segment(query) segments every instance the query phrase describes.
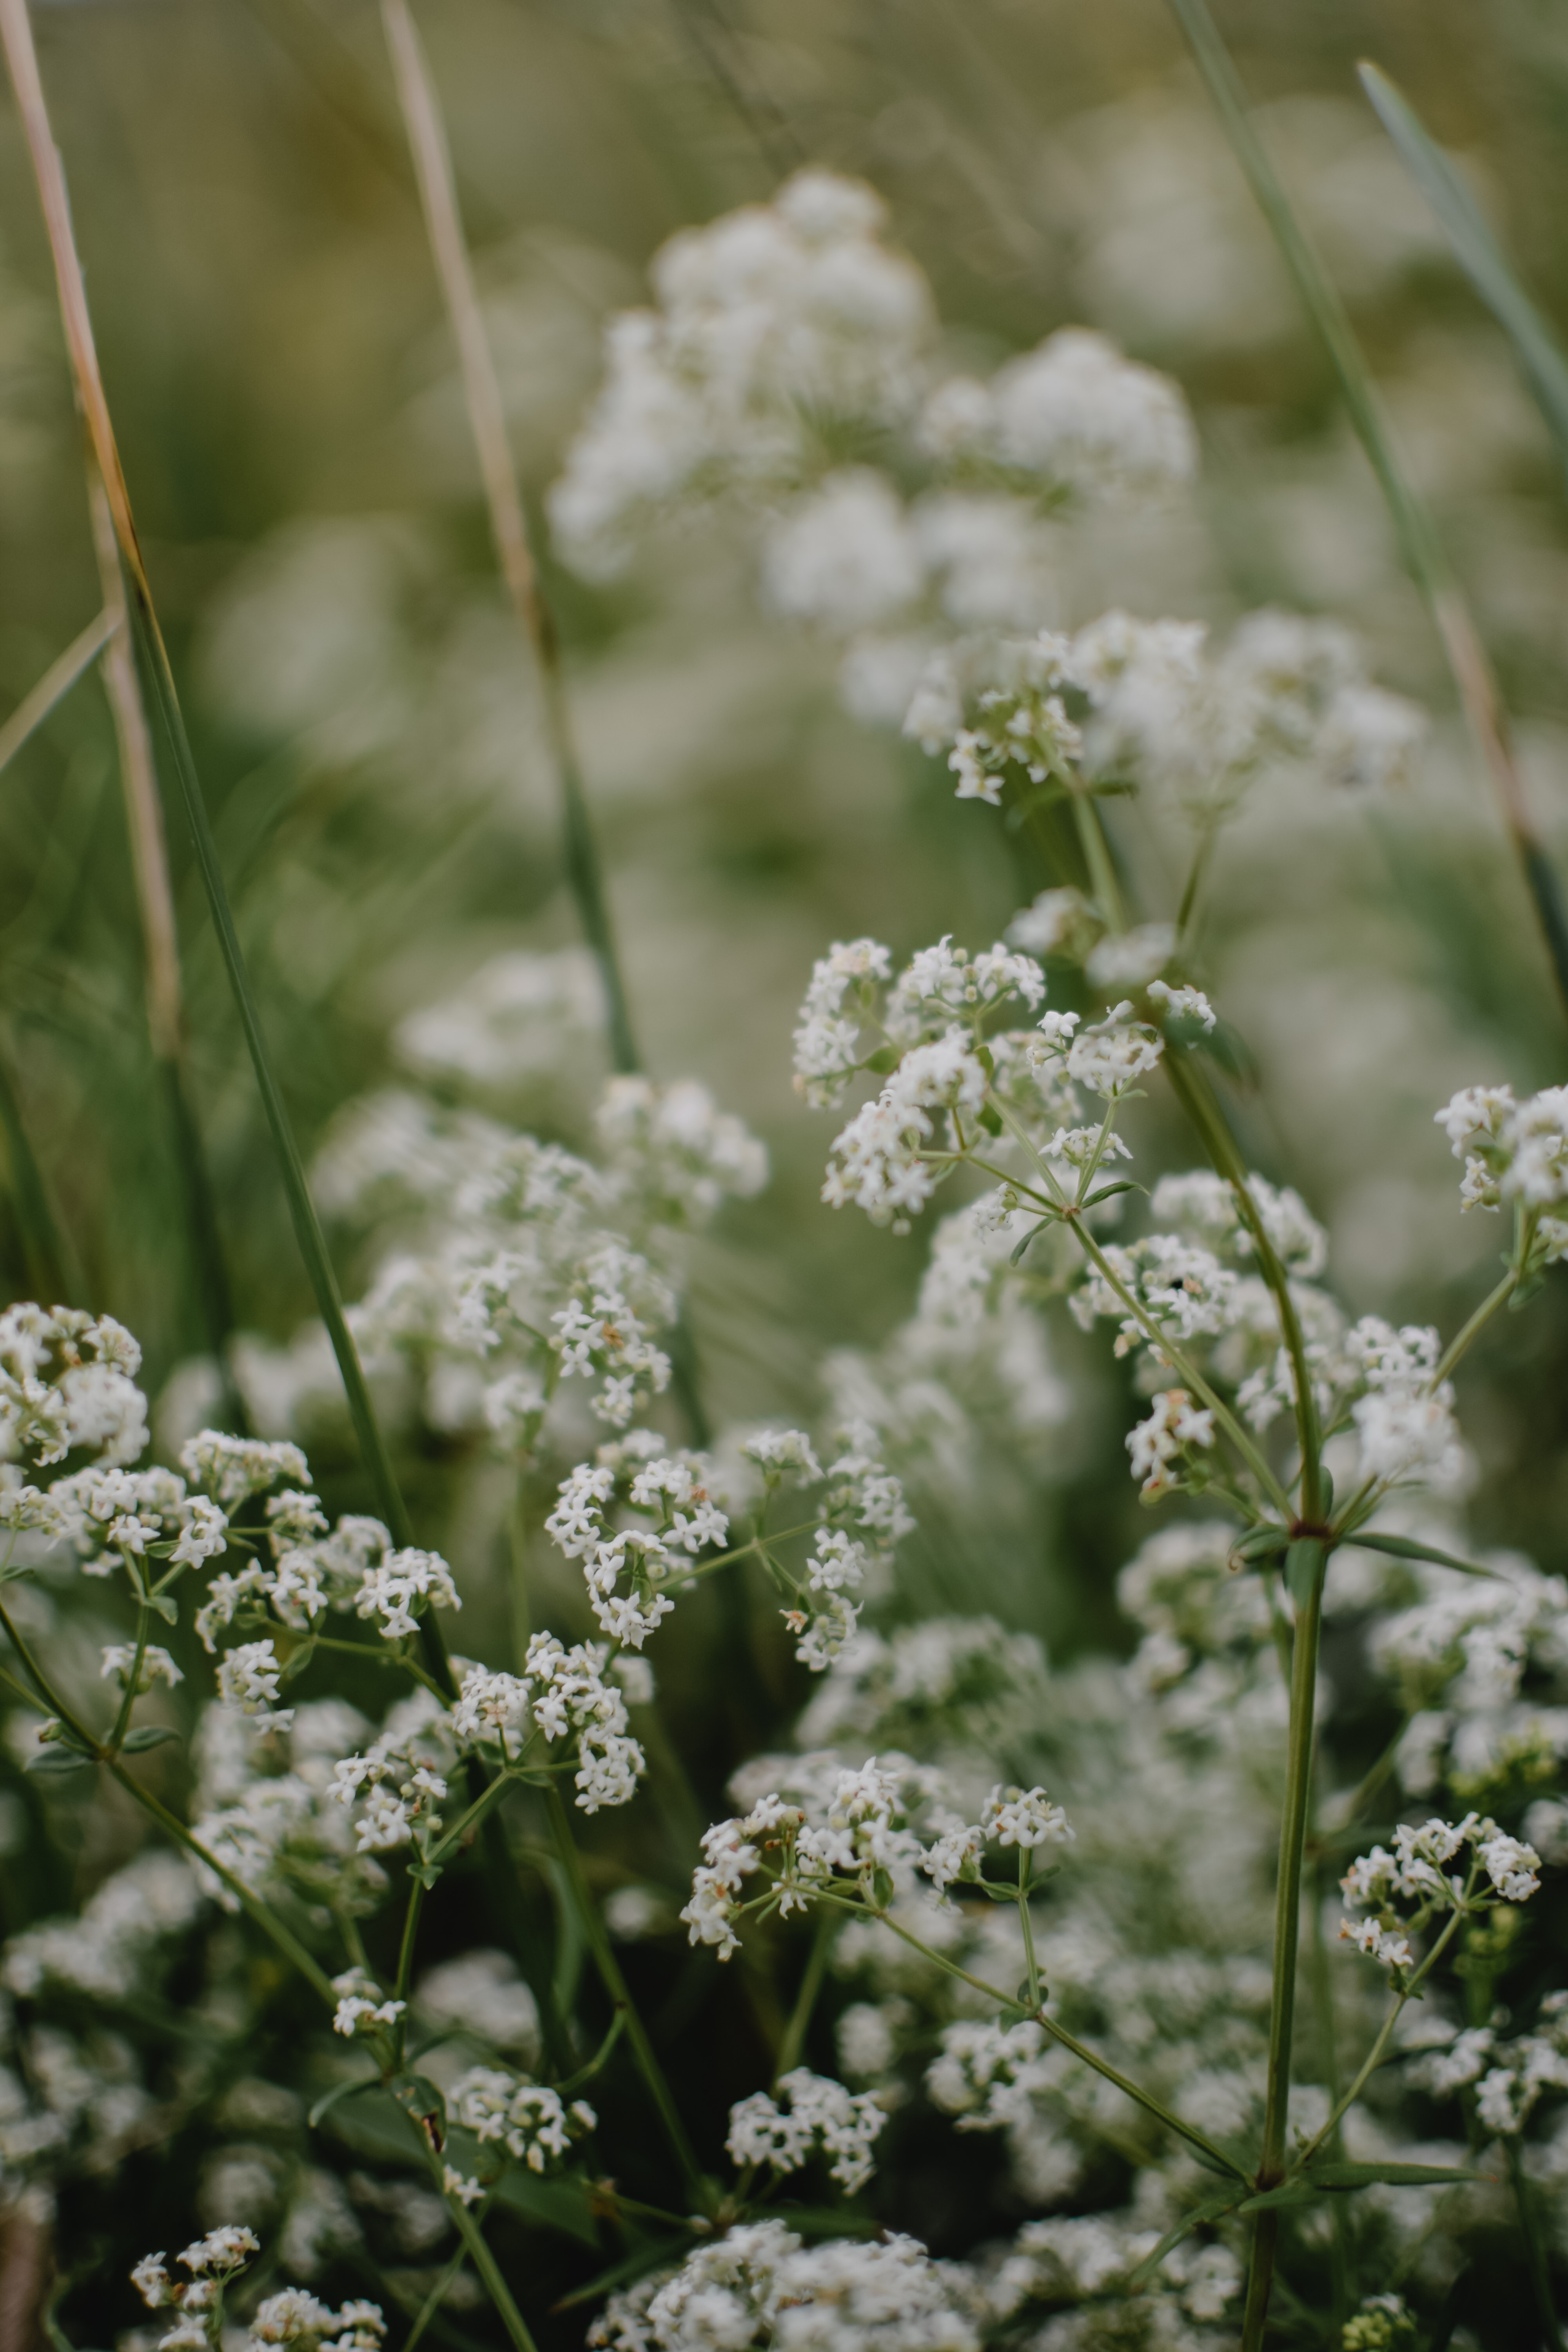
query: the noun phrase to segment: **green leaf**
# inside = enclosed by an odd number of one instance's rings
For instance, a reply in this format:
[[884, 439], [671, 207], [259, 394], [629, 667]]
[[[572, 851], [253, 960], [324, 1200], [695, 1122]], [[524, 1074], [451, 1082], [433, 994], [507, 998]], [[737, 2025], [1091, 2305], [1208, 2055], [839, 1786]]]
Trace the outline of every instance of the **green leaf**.
[[1249, 1562], [1267, 1559], [1283, 1552], [1290, 1541], [1288, 1528], [1277, 1523], [1252, 1528], [1238, 1538], [1231, 1547], [1232, 1557]]
[[75, 1748], [59, 1744], [52, 1744], [38, 1754], [28, 1759], [24, 1769], [28, 1773], [51, 1776], [73, 1772], [86, 1768], [96, 1759]]
[[1104, 780], [1090, 785], [1090, 796], [1135, 796], [1140, 789], [1135, 782], [1123, 780]]
[[[648, 2271], [681, 2257], [689, 2248], [690, 2238], [681, 2236], [650, 2240], [629, 2255], [557, 2301], [551, 2308], [552, 2316], [597, 2299], [609, 2291], [646, 2274]], [[499, 2201], [509, 2202], [510, 2176], [501, 2184], [497, 2193]]]
[[1306, 2178], [1320, 2189], [1331, 2191], [1347, 2191], [1375, 2184], [1412, 2186], [1485, 2180], [1489, 2176], [1468, 2168], [1405, 2163], [1335, 2162], [1310, 2164]]
[[431, 1890], [443, 1874], [442, 1865], [432, 1864], [410, 1864], [408, 1867], [408, 1874], [427, 1891]]
[[279, 1683], [287, 1683], [298, 1677], [310, 1663], [316, 1650], [316, 1641], [312, 1638], [305, 1641], [290, 1653], [280, 1672]]
[[121, 1753], [127, 1755], [142, 1753], [170, 1742], [178, 1742], [183, 1736], [176, 1728], [164, 1725], [149, 1725], [137, 1727], [128, 1733], [122, 1744]]
[[1009, 1258], [1009, 1265], [1016, 1268], [1021, 1264], [1033, 1241], [1054, 1219], [1046, 1216], [1031, 1226], [1011, 1253]]
[[151, 1591], [146, 1594], [146, 1605], [153, 1610], [170, 1624], [178, 1624], [178, 1611], [177, 1604], [172, 1595]]
[[1145, 1192], [1146, 1189], [1132, 1180], [1119, 1180], [1099, 1189], [1080, 1205], [1085, 1209], [1092, 1207], [1112, 1196], [1131, 1192]]
[[1482, 1565], [1445, 1552], [1430, 1545], [1398, 1536], [1358, 1532], [1342, 1539], [1346, 1544], [1384, 1553], [1399, 1558], [1427, 1560], [1469, 1575], [1495, 1580], [1498, 1572]]
[[321, 2096], [310, 2109], [307, 2120], [310, 2128], [316, 2128], [328, 2112], [341, 2101], [358, 2092], [378, 2087], [378, 2077], [372, 2075], [341, 2082]]
[[995, 1139], [1004, 1132], [1004, 1124], [999, 1113], [992, 1104], [984, 1103], [978, 1113], [979, 1123], [985, 1131]]
[[1430, 205], [1462, 270], [1506, 333], [1564, 465], [1568, 469], [1568, 362], [1554, 332], [1519, 280], [1452, 160], [1430, 135], [1402, 92], [1379, 68], [1365, 63], [1359, 69], [1362, 85], [1407, 169]]
[[1227, 2190], [1216, 2191], [1202, 2200], [1174, 2223], [1134, 2270], [1128, 2282], [1129, 2293], [1137, 2294], [1152, 2280], [1167, 2255], [1195, 2227], [1217, 2220], [1234, 2210], [1244, 2193], [1239, 2184]]
[[892, 1045], [887, 1045], [879, 1049], [868, 1056], [860, 1066], [867, 1072], [876, 1075], [887, 1075], [896, 1068], [901, 1056], [900, 1048]]
[[425, 2076], [408, 2071], [393, 2078], [387, 2086], [393, 2097], [416, 2124], [437, 2154], [441, 2152], [446, 2137], [446, 2113], [444, 2098], [437, 2085]]
[[1313, 2202], [1326, 2189], [1309, 2180], [1285, 2183], [1269, 2190], [1248, 2197], [1235, 2209], [1238, 2213], [1247, 2214], [1268, 2210], [1300, 2206]]

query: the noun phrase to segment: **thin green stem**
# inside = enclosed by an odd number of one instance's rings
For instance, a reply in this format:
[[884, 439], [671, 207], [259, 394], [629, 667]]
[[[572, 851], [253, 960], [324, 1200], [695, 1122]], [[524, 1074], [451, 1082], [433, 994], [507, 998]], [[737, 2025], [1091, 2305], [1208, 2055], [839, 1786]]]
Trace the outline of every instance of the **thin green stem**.
[[137, 1695], [137, 1687], [147, 1646], [152, 1612], [142, 1603], [138, 1608], [134, 1649], [131, 1671], [126, 1678], [121, 1701], [105, 1745], [111, 1754], [118, 1754], [121, 1747]]
[[1169, 1046], [1163, 1059], [1169, 1083], [1204, 1143], [1217, 1171], [1230, 1185], [1252, 1238], [1259, 1270], [1275, 1300], [1283, 1340], [1290, 1360], [1296, 1393], [1295, 1413], [1301, 1464], [1301, 1517], [1309, 1526], [1317, 1526], [1322, 1507], [1321, 1466], [1322, 1437], [1315, 1388], [1307, 1360], [1304, 1337], [1288, 1277], [1250, 1189], [1246, 1168], [1221, 1109], [1205, 1077]]
[[1178, 954], [1188, 946], [1190, 929], [1194, 920], [1199, 895], [1218, 832], [1217, 823], [1210, 822], [1201, 826], [1192, 862], [1181, 898], [1176, 925]]
[[54, 1214], [39, 1164], [32, 1149], [16, 1089], [5, 1055], [0, 1053], [0, 1129], [4, 1130], [12, 1202], [28, 1281], [41, 1304], [83, 1304], [86, 1289], [78, 1265]]
[[437, 2277], [416, 2315], [401, 2348], [401, 2352], [413, 2352], [435, 2316], [468, 2253], [467, 2242], [460, 2242], [458, 2251]]
[[561, 2097], [572, 2095], [600, 2073], [626, 2027], [626, 2011], [617, 2007], [607, 2031], [593, 2058], [570, 2076], [553, 2086]]
[[276, 1914], [190, 1832], [178, 1817], [142, 1787], [118, 1759], [105, 1757], [101, 1760], [120, 1783], [164, 1830], [216, 1875], [236, 1895], [248, 1914], [306, 1979], [330, 2010], [335, 2010], [338, 1998], [324, 1970]]
[[1069, 787], [1075, 822], [1093, 889], [1109, 930], [1118, 934], [1127, 929], [1126, 910], [1099, 812], [1090, 795], [1079, 784]]
[[478, 2221], [460, 2199], [449, 2196], [446, 2200], [467, 2249], [517, 2352], [538, 2352], [534, 2341]]
[[1517, 1267], [1510, 1265], [1500, 1281], [1476, 1308], [1447, 1348], [1427, 1384], [1429, 1393], [1447, 1380], [1480, 1332], [1504, 1305], [1518, 1286], [1520, 1276]]
[[107, 609], [100, 612], [55, 661], [0, 729], [0, 771], [4, 770], [95, 659], [121, 623], [119, 617]]
[[779, 2047], [774, 2070], [774, 2085], [799, 2063], [811, 2017], [824, 1979], [832, 1937], [833, 1923], [826, 1915], [818, 1921], [793, 2010]]
[[627, 2036], [689, 2193], [698, 2207], [707, 2210], [711, 2198], [666, 2077], [635, 2006], [597, 1906], [589, 1889], [565, 1805], [558, 1787], [552, 1785], [545, 1795], [557, 1852], [578, 1918], [607, 1996], [626, 2016]]
[[1299, 222], [1252, 117], [1237, 73], [1204, 0], [1170, 0], [1223, 128], [1331, 364], [1352, 424], [1384, 495], [1406, 565], [1439, 634], [1461, 703], [1489, 772], [1506, 828], [1520, 861], [1561, 995], [1568, 1002], [1568, 924], [1561, 890], [1525, 799], [1497, 683], [1476, 625], [1447, 562], [1432, 514], [1403, 471], [1369, 367], [1343, 303]]
[[[1106, 1282], [1162, 1356], [1205, 1402], [1241, 1457], [1286, 1519], [1291, 1516], [1289, 1500], [1261, 1454], [1214, 1388], [1121, 1280], [1079, 1214], [1064, 1214], [1079, 1244]], [[992, 1091], [988, 1097], [1007, 1126], [1056, 1192], [1055, 1180], [1020, 1121], [1000, 1096]], [[1072, 1208], [1058, 1193], [1058, 1204], [1068, 1212]]]
[[1366, 2058], [1350, 2085], [1336, 2103], [1324, 2125], [1297, 2157], [1290, 2168], [1291, 2177], [1302, 2170], [1338, 2126], [1380, 2064], [1400, 2016], [1452, 1939], [1465, 1914], [1456, 1908], [1428, 1954], [1402, 1988]]
[[[1045, 2013], [1043, 2007], [1033, 2012], [1033, 2018], [1051, 2037], [1168, 2128], [1200, 2150], [1213, 2165], [1251, 2186], [1245, 2169], [1201, 2132], [1185, 2122], [1152, 2094], [1122, 2074]], [[978, 1978], [910, 1933], [888, 1913], [879, 1910], [873, 1915], [905, 1943], [946, 1973], [965, 1983], [1008, 2011], [1017, 2014], [1021, 2007], [1016, 1999]], [[868, 1906], [851, 1898], [823, 1894], [816, 1897], [864, 1916]]]
[[[1284, 2177], [1284, 2148], [1292, 2056], [1300, 1906], [1300, 1882], [1310, 1790], [1317, 1670], [1327, 1552], [1321, 1541], [1310, 1538], [1290, 1545], [1287, 1570], [1296, 1601], [1286, 1789], [1281, 1824], [1275, 1926], [1273, 1976], [1263, 2144], [1256, 2186], [1266, 2191]], [[1259, 2352], [1267, 2315], [1277, 2238], [1277, 2215], [1269, 2209], [1258, 2216], [1243, 2333], [1243, 2352]]]
[[515, 1668], [520, 1674], [523, 1671], [533, 1628], [527, 1578], [528, 1516], [530, 1495], [527, 1465], [518, 1469], [508, 1514], [508, 1539], [510, 1575], [510, 1598]]
[[1524, 2169], [1522, 2148], [1518, 2132], [1505, 2137], [1506, 2158], [1521, 2227], [1525, 2242], [1533, 2294], [1545, 2343], [1551, 2352], [1563, 2352], [1563, 2339], [1554, 2304], [1547, 2251], [1532, 2191]]
[[405, 0], [383, 0], [383, 19], [434, 260], [458, 354], [467, 411], [477, 453], [499, 565], [518, 624], [536, 662], [549, 751], [555, 771], [563, 822], [566, 871], [582, 927], [598, 965], [605, 998], [613, 1063], [621, 1073], [637, 1072], [640, 1065], [611, 918], [595, 833], [584, 790], [567, 699], [557, 629], [542, 585], [507, 432], [503, 402], [473, 278], [447, 134], [427, 60]]
[[408, 1900], [401, 1941], [397, 1971], [393, 1994], [395, 2000], [406, 2000], [411, 1978], [419, 1921], [426, 1890], [422, 1880], [411, 1876]]
[[485, 1786], [481, 1794], [469, 1804], [457, 1822], [430, 1851], [427, 1859], [431, 1864], [439, 1866], [447, 1856], [484, 1821], [506, 1792], [516, 1775], [502, 1771]]

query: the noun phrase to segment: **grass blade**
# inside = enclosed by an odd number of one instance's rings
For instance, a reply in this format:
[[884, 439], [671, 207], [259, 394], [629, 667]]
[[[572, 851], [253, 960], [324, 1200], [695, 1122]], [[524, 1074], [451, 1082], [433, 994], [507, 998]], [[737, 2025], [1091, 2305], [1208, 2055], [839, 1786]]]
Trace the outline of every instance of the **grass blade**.
[[568, 710], [557, 628], [542, 586], [505, 423], [504, 409], [464, 235], [451, 154], [429, 66], [405, 0], [382, 0], [383, 21], [413, 159], [431, 250], [458, 352], [466, 405], [477, 452], [500, 568], [521, 630], [534, 654], [542, 692], [545, 729], [562, 808], [567, 875], [585, 937], [598, 964], [605, 1000], [612, 1055], [616, 1070], [627, 1074], [641, 1069], [605, 886], [602, 865]]
[[[99, 364], [61, 162], [55, 145], [39, 75], [26, 0], [0, 0], [0, 37], [16, 93], [49, 240], [72, 373], [102, 483], [125, 575], [132, 633], [169, 743], [210, 910], [279, 1161], [298, 1243], [342, 1373], [358, 1442], [383, 1515], [399, 1547], [412, 1540], [412, 1527], [373, 1405], [305, 1175], [289, 1113], [277, 1079], [234, 921], [208, 816], [142, 559]], [[440, 1631], [428, 1612], [420, 1623], [438, 1677], [450, 1688], [450, 1668]]]
[[100, 612], [55, 661], [0, 729], [0, 771], [4, 770], [109, 642], [121, 620], [107, 610]]
[[80, 1273], [56, 1222], [39, 1165], [34, 1154], [12, 1076], [4, 1055], [0, 1055], [0, 1129], [4, 1133], [12, 1204], [28, 1283], [40, 1303], [85, 1304], [85, 1291]]
[[1433, 139], [1401, 90], [1374, 66], [1365, 62], [1357, 68], [1363, 89], [1406, 167], [1432, 207], [1460, 268], [1509, 337], [1530, 387], [1568, 471], [1568, 361], [1550, 325], [1521, 284], [1453, 161]]
[[1488, 770], [1504, 823], [1521, 866], [1562, 1000], [1568, 1009], [1568, 907], [1527, 804], [1495, 677], [1467, 604], [1447, 561], [1431, 513], [1403, 471], [1372, 376], [1343, 302], [1301, 227], [1248, 110], [1246, 95], [1205, 0], [1170, 0], [1227, 139], [1336, 373], [1348, 415], [1384, 497], [1407, 569], [1426, 604], [1445, 649], [1460, 702]]

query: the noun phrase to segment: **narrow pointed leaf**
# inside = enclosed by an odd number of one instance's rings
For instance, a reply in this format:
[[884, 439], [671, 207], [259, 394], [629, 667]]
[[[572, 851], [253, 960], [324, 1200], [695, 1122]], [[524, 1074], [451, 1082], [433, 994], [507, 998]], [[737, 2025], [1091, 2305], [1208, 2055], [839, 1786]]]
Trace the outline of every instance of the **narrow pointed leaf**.
[[1009, 1265], [1015, 1268], [1021, 1264], [1033, 1241], [1053, 1219], [1042, 1218], [1027, 1231], [1010, 1254]]
[[1241, 2190], [1237, 2188], [1230, 2190], [1215, 2192], [1199, 2202], [1169, 2229], [1152, 2251], [1137, 2266], [1131, 2275], [1128, 2284], [1130, 2293], [1136, 2294], [1152, 2280], [1167, 2255], [1196, 2227], [1221, 2218], [1234, 2210], [1240, 2200]]
[[316, 2128], [328, 2112], [341, 2101], [358, 2092], [376, 2087], [377, 2078], [372, 2075], [340, 2083], [321, 2096], [310, 2109], [307, 2120], [310, 2128]]
[[1345, 1538], [1346, 1543], [1361, 1549], [1368, 1549], [1399, 1558], [1426, 1560], [1473, 1576], [1495, 1580], [1498, 1572], [1480, 1564], [1462, 1559], [1415, 1539], [1390, 1535], [1358, 1532]]
[[27, 1759], [24, 1769], [30, 1774], [54, 1776], [75, 1772], [90, 1765], [92, 1759], [74, 1748], [56, 1745]]
[[183, 1735], [174, 1727], [164, 1725], [150, 1725], [137, 1727], [129, 1732], [122, 1744], [121, 1753], [127, 1755], [140, 1754], [172, 1742], [178, 1742]]
[[1555, 334], [1517, 278], [1462, 175], [1447, 153], [1434, 140], [1399, 89], [1373, 65], [1363, 64], [1358, 68], [1363, 87], [1406, 167], [1431, 206], [1458, 262], [1510, 340], [1531, 390], [1568, 470], [1568, 361]]
[[1091, 1207], [1115, 1195], [1133, 1192], [1145, 1192], [1145, 1188], [1132, 1180], [1119, 1180], [1098, 1189], [1082, 1205], [1086, 1208]]
[[1440, 2167], [1409, 2163], [1340, 2162], [1310, 2165], [1306, 2178], [1319, 2188], [1327, 2190], [1349, 2190], [1373, 2185], [1415, 2186], [1478, 2181], [1489, 2177], [1468, 2168]]

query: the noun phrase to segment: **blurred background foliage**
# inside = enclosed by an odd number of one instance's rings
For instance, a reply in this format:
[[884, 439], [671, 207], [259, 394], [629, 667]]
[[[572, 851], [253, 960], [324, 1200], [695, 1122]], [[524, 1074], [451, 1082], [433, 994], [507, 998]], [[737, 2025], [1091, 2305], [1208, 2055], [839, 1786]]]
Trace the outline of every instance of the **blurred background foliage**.
[[[1163, 7], [1147, 0], [451, 0], [424, 13], [520, 462], [535, 506], [596, 380], [605, 316], [642, 298], [647, 257], [676, 228], [760, 195], [807, 159], [874, 180], [961, 346], [984, 364], [1083, 320], [1178, 377], [1198, 415], [1203, 478], [1158, 524], [1076, 526], [1068, 621], [1116, 602], [1214, 622], [1266, 601], [1340, 616], [1366, 634], [1376, 674], [1433, 713], [1420, 780], [1380, 806], [1264, 786], [1223, 842], [1202, 961], [1258, 1065], [1233, 1108], [1256, 1166], [1299, 1187], [1332, 1232], [1332, 1273], [1352, 1308], [1454, 1325], [1486, 1284], [1496, 1229], [1456, 1215], [1454, 1167], [1431, 1113], [1461, 1083], [1562, 1079], [1564, 1019], [1434, 640], [1327, 373]], [[406, 165], [375, 9], [363, 0], [80, 0], [37, 8], [37, 35], [128, 475], [258, 995], [306, 1149], [346, 1101], [394, 1076], [393, 1029], [503, 950], [567, 946], [576, 936], [529, 667], [500, 597], [449, 341]], [[844, 715], [827, 652], [758, 614], [741, 548], [717, 527], [676, 541], [605, 592], [550, 571], [637, 1024], [655, 1075], [696, 1074], [768, 1140], [774, 1181], [699, 1246], [690, 1310], [706, 1393], [717, 1418], [813, 1411], [825, 1349], [877, 1344], [908, 1309], [924, 1251], [818, 1205], [827, 1127], [791, 1093], [787, 1034], [811, 960], [831, 938], [873, 932], [904, 952], [946, 931], [984, 945], [1047, 877], [920, 752]], [[1540, 821], [1568, 866], [1568, 526], [1560, 471], [1503, 341], [1457, 272], [1353, 81], [1357, 58], [1374, 57], [1457, 153], [1548, 314], [1568, 320], [1568, 21], [1545, 0], [1231, 0], [1219, 19], [1341, 288], [1500, 669]], [[172, 1155], [146, 1041], [136, 919], [110, 719], [96, 677], [86, 677], [0, 781], [0, 1050], [90, 1300], [142, 1336], [153, 1392], [201, 1346]], [[1110, 1583], [1140, 1534], [1104, 1352], [1064, 1330], [1055, 1343], [1074, 1410], [1040, 1464], [1000, 1465], [972, 1525], [928, 1524], [910, 1570], [915, 1607], [990, 1607], [1066, 1654], [1124, 1638]], [[98, 607], [79, 454], [37, 209], [14, 112], [0, 106], [0, 704], [10, 707]], [[178, 814], [171, 810], [196, 1104], [215, 1172], [241, 1328], [282, 1344], [311, 1312], [270, 1148]], [[1461, 1412], [1480, 1462], [1477, 1540], [1518, 1543], [1548, 1570], [1568, 1567], [1568, 1308], [1553, 1286], [1528, 1318], [1493, 1327], [1462, 1381]], [[702, 1803], [803, 1695], [764, 1624], [730, 1682], [736, 1590], [685, 1610], [658, 1666]], [[464, 1645], [500, 1621], [505, 1482], [427, 1431], [402, 1436], [421, 1538], [447, 1548], [471, 1600]], [[19, 1916], [79, 1898], [128, 1833], [116, 1811], [68, 1835], [52, 1799], [53, 1860], [0, 1863]], [[572, 1139], [592, 1087], [500, 1107]], [[321, 1462], [335, 1507], [364, 1500], [346, 1437]], [[660, 1991], [691, 2021], [712, 1971], [683, 1975], [672, 1944]], [[713, 2126], [745, 2065], [708, 2041]], [[1193, 1156], [1154, 1103], [1141, 1115], [1157, 1164]], [[0, 1214], [0, 1279], [27, 1288], [15, 1220]], [[679, 1881], [640, 1807], [638, 1868]], [[563, 1575], [540, 1613], [581, 1633]], [[340, 1235], [346, 1294], [367, 1271]]]

